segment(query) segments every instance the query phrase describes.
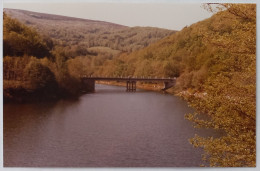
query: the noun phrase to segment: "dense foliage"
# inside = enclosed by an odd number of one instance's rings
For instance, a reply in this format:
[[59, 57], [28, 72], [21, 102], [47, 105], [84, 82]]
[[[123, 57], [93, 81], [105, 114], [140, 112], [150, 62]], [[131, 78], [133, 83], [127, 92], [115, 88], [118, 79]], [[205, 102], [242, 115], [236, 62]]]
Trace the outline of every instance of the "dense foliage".
[[[205, 150], [204, 158], [210, 160], [210, 166], [234, 167], [248, 166], [252, 167], [256, 165], [256, 4], [248, 5], [222, 4], [218, 6], [227, 10], [216, 15], [220, 18], [226, 17], [227, 22], [232, 23], [223, 28], [224, 24], [219, 21], [219, 25], [211, 25], [211, 31], [205, 37], [206, 41], [214, 46], [218, 49], [218, 53], [214, 55], [211, 62], [210, 75], [203, 87], [204, 91], [208, 94], [202, 97], [199, 97], [194, 95], [187, 98], [193, 107], [197, 108], [197, 113], [185, 116], [190, 120], [193, 121], [196, 127], [206, 127], [223, 130], [226, 132], [225, 136], [218, 138], [209, 137], [205, 138], [196, 135], [190, 142], [197, 147], [203, 147]], [[205, 113], [210, 116], [210, 120], [204, 120], [200, 118], [198, 113]]]
[[27, 27], [26, 27], [16, 20], [6, 16], [6, 14], [4, 14], [3, 37], [3, 48], [4, 56], [22, 56], [25, 54], [39, 57], [40, 58], [47, 56], [50, 56], [50, 51], [53, 47], [52, 46], [52, 42], [46, 38], [46, 40], [45, 40], [40, 36], [39, 36], [37, 32]]
[[21, 101], [28, 100], [33, 100], [37, 97], [37, 99], [56, 98], [60, 96], [75, 95], [79, 93], [79, 89], [78, 88], [80, 85], [78, 80], [69, 74], [65, 55], [54, 47], [52, 40], [48, 38], [44, 38], [33, 29], [26, 26], [4, 14], [3, 26], [4, 30], [3, 43], [3, 52], [4, 56], [3, 61], [3, 67], [4, 75], [3, 73], [4, 97], [5, 100], [17, 100]]
[[[4, 9], [5, 13], [10, 16], [19, 20], [10, 19], [10, 21], [15, 21], [14, 24], [8, 21], [10, 18], [6, 18], [6, 23], [11, 23], [8, 25], [18, 25], [26, 30], [33, 32], [27, 35], [32, 35], [32, 33], [38, 36], [30, 36], [38, 40], [36, 41], [32, 40], [31, 42], [43, 42], [42, 44], [50, 45], [52, 46], [45, 51], [50, 54], [49, 60], [50, 59], [55, 62], [58, 57], [62, 56], [64, 64], [67, 73], [78, 80], [80, 75], [92, 75], [98, 73], [105, 66], [107, 61], [112, 59], [124, 52], [128, 52], [128, 53], [147, 46], [152, 43], [175, 32], [170, 30], [148, 27], [129, 27], [107, 22], [83, 19], [34, 12], [21, 10], [9, 9]], [[11, 30], [8, 30], [3, 34], [11, 40], [9, 42], [7, 38], [4, 39], [5, 48], [3, 56], [22, 56], [26, 54], [30, 56], [35, 56], [38, 58], [48, 56], [44, 50], [40, 50], [39, 47], [28, 46], [9, 36]], [[58, 73], [59, 69], [55, 69], [55, 67], [51, 67], [53, 72], [56, 72], [56, 77], [60, 77]], [[11, 44], [10, 47], [18, 49], [22, 53], [18, 53], [13, 49], [8, 50], [9, 44]], [[41, 55], [34, 53], [29, 53], [26, 51], [32, 51], [43, 54]], [[15, 32], [15, 34], [21, 34], [26, 37], [25, 32], [19, 33]], [[21, 49], [15, 48], [21, 45], [25, 49]], [[37, 29], [38, 33], [35, 32]], [[50, 37], [51, 39], [45, 38]]]

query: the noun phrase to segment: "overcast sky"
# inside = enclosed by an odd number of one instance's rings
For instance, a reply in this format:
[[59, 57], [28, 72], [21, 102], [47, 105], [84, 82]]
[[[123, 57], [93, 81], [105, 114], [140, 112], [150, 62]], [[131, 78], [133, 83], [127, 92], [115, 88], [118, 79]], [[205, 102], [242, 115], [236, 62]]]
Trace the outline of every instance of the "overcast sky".
[[163, 3], [152, 3], [154, 2], [146, 3], [130, 3], [128, 0], [123, 3], [115, 2], [105, 3], [101, 1], [99, 2], [84, 2], [81, 0], [81, 2], [77, 1], [74, 2], [68, 1], [66, 3], [57, 1], [55, 3], [45, 0], [40, 1], [38, 0], [36, 4], [25, 0], [20, 4], [18, 0], [14, 1], [6, 0], [4, 2], [4, 8], [10, 8], [21, 9], [52, 14], [56, 14], [75, 17], [89, 19], [105, 21], [111, 22], [128, 26], [149, 26], [156, 27], [165, 28], [173, 30], [180, 30], [184, 27], [196, 22], [210, 17], [212, 14], [208, 12], [202, 8], [200, 3], [193, 4], [189, 3], [168, 3], [164, 1]]

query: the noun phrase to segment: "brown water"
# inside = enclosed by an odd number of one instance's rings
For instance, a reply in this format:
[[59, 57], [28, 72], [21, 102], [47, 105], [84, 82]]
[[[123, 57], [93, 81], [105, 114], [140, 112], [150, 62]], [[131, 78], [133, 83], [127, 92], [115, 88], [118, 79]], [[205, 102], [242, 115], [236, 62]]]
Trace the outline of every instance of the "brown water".
[[4, 104], [4, 166], [27, 167], [139, 167], [183, 167], [198, 166], [202, 163], [201, 158], [202, 150], [194, 148], [189, 144], [188, 139], [194, 136], [195, 133], [202, 135], [216, 134], [211, 131], [202, 130], [200, 131], [194, 129], [189, 121], [184, 119], [184, 114], [192, 111], [183, 100], [175, 96], [155, 92], [140, 90], [136, 92], [125, 92], [125, 88], [121, 87], [102, 85], [96, 85], [96, 93], [83, 95], [78, 101], [62, 100], [57, 102], [41, 103], [19, 104]]

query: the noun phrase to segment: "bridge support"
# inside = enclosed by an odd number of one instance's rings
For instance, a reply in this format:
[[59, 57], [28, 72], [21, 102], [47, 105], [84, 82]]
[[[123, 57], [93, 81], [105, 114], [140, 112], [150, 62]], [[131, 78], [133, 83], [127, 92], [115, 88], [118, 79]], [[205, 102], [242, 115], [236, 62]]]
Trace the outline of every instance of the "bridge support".
[[95, 80], [93, 79], [83, 79], [81, 80], [82, 84], [82, 91], [85, 92], [94, 92], [95, 90]]
[[168, 82], [164, 82], [164, 88], [162, 90], [164, 91], [174, 86], [176, 82], [175, 79], [174, 81]]
[[126, 91], [136, 91], [136, 81], [127, 81], [126, 84]]

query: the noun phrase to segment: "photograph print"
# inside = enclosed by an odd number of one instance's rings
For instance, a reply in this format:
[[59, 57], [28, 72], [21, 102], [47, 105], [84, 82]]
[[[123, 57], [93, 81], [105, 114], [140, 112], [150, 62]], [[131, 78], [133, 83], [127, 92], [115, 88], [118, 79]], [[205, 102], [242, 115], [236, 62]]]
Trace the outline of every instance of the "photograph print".
[[3, 5], [3, 112], [3, 167], [50, 168], [57, 167], [110, 168], [147, 167], [152, 168], [165, 167], [169, 168], [220, 167], [256, 167], [256, 3], [210, 3], [143, 0], [136, 1], [102, 0], [98, 1], [90, 0], [45, 1], [41, 0], [30, 1], [14, 0], [4, 0]]

